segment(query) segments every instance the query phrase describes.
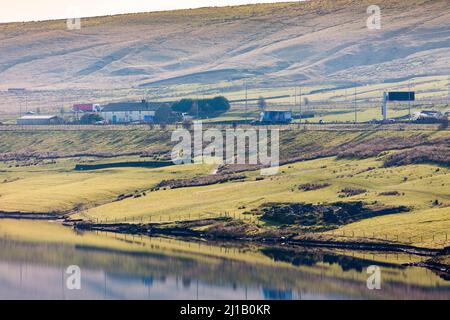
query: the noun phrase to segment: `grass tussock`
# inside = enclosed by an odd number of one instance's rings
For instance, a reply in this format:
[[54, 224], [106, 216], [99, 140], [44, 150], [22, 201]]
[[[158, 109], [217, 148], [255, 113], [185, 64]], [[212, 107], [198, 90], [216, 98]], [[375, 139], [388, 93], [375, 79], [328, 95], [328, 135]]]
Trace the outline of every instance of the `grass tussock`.
[[339, 197], [343, 198], [346, 197], [350, 197], [366, 193], [368, 191], [364, 189], [354, 188], [344, 188], [338, 193], [340, 193]]
[[157, 189], [162, 188], [168, 188], [172, 189], [192, 187], [213, 185], [214, 184], [220, 184], [232, 181], [244, 180], [247, 177], [244, 175], [209, 175], [207, 176], [197, 177], [189, 179], [179, 179], [165, 180], [160, 182], [156, 187]]
[[298, 190], [308, 191], [312, 191], [326, 188], [330, 186], [330, 184], [326, 183], [305, 183], [307, 184], [303, 184], [298, 187], [300, 189]]

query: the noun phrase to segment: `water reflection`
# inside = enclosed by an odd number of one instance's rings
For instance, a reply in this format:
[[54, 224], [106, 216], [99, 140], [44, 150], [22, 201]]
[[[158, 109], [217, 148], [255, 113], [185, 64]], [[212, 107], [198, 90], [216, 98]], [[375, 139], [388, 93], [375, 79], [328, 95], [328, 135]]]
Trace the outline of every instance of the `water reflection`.
[[[217, 299], [363, 299], [450, 299], [450, 283], [428, 270], [417, 268], [407, 268], [402, 265], [405, 261], [422, 258], [395, 254], [347, 252], [303, 248], [267, 247], [234, 247], [229, 244], [191, 243], [170, 239], [154, 239], [111, 234], [76, 234], [66, 227], [44, 225], [57, 233], [59, 241], [44, 238], [41, 234], [39, 240], [32, 238], [28, 228], [41, 226], [28, 223], [13, 227], [0, 221], [0, 299]], [[369, 291], [366, 286], [366, 267], [375, 264], [382, 268], [382, 290]], [[82, 290], [68, 290], [66, 286], [66, 267], [77, 264], [82, 270]]]

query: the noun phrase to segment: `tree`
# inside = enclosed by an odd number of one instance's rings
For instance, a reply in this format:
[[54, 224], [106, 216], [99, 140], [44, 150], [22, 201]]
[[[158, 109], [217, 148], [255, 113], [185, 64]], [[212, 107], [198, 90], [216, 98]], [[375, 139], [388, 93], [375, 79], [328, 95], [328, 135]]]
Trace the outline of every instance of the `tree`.
[[172, 109], [174, 112], [185, 113], [189, 113], [190, 115], [197, 116], [197, 114], [199, 118], [206, 118], [215, 117], [226, 112], [230, 109], [230, 105], [228, 100], [224, 96], [219, 96], [212, 99], [201, 99], [197, 100], [189, 99], [183, 99], [177, 102], [172, 105]]
[[183, 99], [177, 102], [172, 105], [172, 110], [175, 112], [183, 113], [187, 113], [190, 112], [193, 107], [194, 103], [194, 100], [190, 99]]
[[182, 118], [180, 115], [173, 112], [170, 107], [166, 106], [164, 106], [160, 108], [155, 112], [154, 122], [158, 124], [164, 123], [168, 124], [169, 123], [173, 123], [178, 122], [182, 120]]
[[83, 124], [94, 124], [99, 121], [102, 121], [103, 119], [100, 115], [93, 113], [86, 113], [85, 115], [84, 113], [80, 120], [80, 123]]

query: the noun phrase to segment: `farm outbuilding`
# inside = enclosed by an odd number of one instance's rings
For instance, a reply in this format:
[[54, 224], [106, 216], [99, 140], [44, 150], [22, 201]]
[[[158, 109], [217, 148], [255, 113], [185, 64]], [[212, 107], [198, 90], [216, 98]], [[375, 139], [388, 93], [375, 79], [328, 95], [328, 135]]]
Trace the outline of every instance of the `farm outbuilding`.
[[441, 112], [433, 110], [422, 110], [424, 111], [417, 112], [413, 115], [412, 119], [415, 121], [440, 121], [444, 120], [448, 117], [447, 116]]
[[50, 125], [59, 124], [63, 123], [63, 119], [62, 119], [55, 115], [26, 115], [17, 119], [17, 124], [20, 125]]
[[292, 122], [293, 117], [291, 111], [265, 111], [261, 113], [260, 122], [265, 123], [288, 123]]
[[90, 103], [86, 104], [77, 104], [73, 105], [72, 110], [74, 112], [100, 112], [101, 110], [100, 106], [99, 104], [95, 104]]

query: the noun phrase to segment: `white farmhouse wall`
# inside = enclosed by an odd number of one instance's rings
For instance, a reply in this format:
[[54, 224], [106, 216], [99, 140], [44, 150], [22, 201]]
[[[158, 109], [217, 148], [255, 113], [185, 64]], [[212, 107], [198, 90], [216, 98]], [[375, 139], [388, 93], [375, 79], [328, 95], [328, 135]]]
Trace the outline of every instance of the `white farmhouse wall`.
[[111, 123], [113, 123], [114, 117], [115, 117], [117, 123], [126, 123], [138, 121], [144, 121], [144, 117], [146, 116], [150, 116], [154, 117], [155, 115], [155, 111], [125, 111], [111, 112], [107, 111], [109, 112], [101, 112], [103, 119]]

